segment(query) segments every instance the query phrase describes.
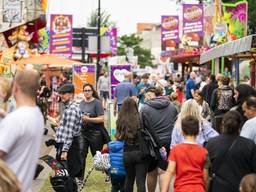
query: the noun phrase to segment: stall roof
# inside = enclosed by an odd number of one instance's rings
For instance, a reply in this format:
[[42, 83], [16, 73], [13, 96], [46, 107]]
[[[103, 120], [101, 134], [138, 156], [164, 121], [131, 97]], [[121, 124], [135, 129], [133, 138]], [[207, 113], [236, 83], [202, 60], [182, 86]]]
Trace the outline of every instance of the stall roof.
[[49, 55], [44, 55], [32, 56], [29, 58], [19, 60], [15, 62], [15, 63], [19, 65], [32, 64], [48, 65], [49, 67], [64, 66], [72, 66], [74, 64], [82, 64], [81, 62], [75, 61], [68, 59], [59, 57], [55, 55], [51, 55], [51, 54]]
[[248, 36], [247, 36], [234, 41], [223, 44], [209, 50], [201, 54], [200, 59], [200, 64], [202, 64], [217, 58], [219, 58], [223, 56], [228, 56], [251, 51], [252, 47], [254, 47], [255, 42], [256, 38], [256, 34]]

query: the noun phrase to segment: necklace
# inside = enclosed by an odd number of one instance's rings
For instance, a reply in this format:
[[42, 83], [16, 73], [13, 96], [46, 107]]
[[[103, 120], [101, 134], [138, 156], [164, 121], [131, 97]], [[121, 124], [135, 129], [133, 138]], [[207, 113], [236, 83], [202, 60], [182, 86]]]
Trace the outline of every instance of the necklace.
[[90, 102], [94, 100], [94, 97], [91, 97], [91, 98], [87, 100], [85, 97], [85, 102]]

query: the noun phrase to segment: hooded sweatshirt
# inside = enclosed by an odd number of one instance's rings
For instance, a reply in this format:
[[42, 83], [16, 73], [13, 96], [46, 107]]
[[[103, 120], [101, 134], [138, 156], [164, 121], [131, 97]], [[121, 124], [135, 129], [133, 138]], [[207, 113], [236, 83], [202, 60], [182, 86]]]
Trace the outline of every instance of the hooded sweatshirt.
[[177, 115], [177, 111], [175, 107], [168, 99], [160, 97], [158, 97], [145, 102], [145, 104], [141, 110], [141, 116], [142, 116], [145, 128], [151, 133], [154, 138], [156, 142], [160, 147], [166, 144], [172, 143], [171, 142], [171, 138], [172, 132]]

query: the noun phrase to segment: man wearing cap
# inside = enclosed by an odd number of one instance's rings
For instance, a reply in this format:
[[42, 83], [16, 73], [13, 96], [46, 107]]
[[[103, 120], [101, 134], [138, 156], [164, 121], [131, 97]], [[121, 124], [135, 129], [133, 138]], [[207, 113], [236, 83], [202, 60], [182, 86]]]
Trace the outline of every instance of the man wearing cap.
[[81, 112], [78, 104], [74, 100], [74, 84], [68, 83], [61, 86], [58, 91], [62, 102], [64, 103], [65, 108], [58, 127], [56, 133], [57, 152], [56, 157], [57, 159], [62, 161], [67, 162], [67, 167], [69, 174], [72, 178], [81, 176], [81, 165], [79, 153], [78, 137], [80, 134], [81, 126], [82, 122], [81, 117]]

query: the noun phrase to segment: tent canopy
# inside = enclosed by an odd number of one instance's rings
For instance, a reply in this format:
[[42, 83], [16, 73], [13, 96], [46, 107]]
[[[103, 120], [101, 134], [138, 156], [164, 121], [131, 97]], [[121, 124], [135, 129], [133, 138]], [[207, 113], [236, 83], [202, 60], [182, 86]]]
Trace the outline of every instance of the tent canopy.
[[233, 41], [220, 45], [205, 52], [201, 54], [200, 59], [200, 64], [202, 64], [217, 58], [219, 58], [223, 56], [228, 56], [251, 51], [251, 50], [254, 46], [256, 38], [256, 35], [249, 35], [251, 36], [244, 37], [237, 40]]
[[53, 55], [41, 55], [37, 56], [32, 56], [28, 58], [19, 60], [18, 59], [15, 63], [18, 65], [34, 64], [43, 65], [48, 65], [50, 67], [67, 66], [71, 66], [75, 64], [82, 64], [81, 62], [75, 61], [69, 59], [63, 58]]

